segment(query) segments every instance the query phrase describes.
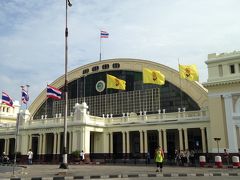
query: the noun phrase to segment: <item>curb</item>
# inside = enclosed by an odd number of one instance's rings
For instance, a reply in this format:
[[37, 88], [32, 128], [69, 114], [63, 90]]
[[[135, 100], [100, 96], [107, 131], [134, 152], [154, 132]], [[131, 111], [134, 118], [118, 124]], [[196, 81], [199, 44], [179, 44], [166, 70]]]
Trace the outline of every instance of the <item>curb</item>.
[[[165, 178], [174, 177], [193, 177], [198, 176], [196, 177], [203, 176], [211, 177], [214, 176], [240, 176], [240, 173], [194, 173], [190, 174], [186, 173], [163, 173], [151, 173], [147, 174], [119, 174], [103, 175], [99, 175], [81, 176], [63, 176], [45, 177], [31, 177], [27, 178], [27, 179], [36, 180], [64, 180], [83, 179], [107, 179], [112, 178], [110, 179], [117, 178], [129, 178], [148, 177], [167, 177]], [[5, 178], [2, 180], [17, 180], [26, 179], [26, 178], [27, 177], [20, 178], [22, 177], [13, 177], [11, 178]]]

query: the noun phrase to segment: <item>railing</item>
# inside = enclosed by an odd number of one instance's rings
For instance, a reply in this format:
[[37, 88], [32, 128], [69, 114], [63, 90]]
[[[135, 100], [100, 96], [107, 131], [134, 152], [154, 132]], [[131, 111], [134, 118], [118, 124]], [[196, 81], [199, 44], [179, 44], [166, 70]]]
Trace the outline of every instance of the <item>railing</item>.
[[[117, 125], [129, 123], [141, 123], [145, 122], [149, 123], [158, 122], [163, 122], [184, 121], [204, 121], [209, 120], [208, 111], [206, 110], [202, 110], [198, 111], [189, 111], [183, 112], [165, 113], [147, 114], [147, 112], [144, 112], [139, 115], [131, 113], [127, 113], [125, 114], [121, 117], [114, 117], [108, 116], [104, 117], [100, 117], [88, 115], [85, 116], [87, 117], [84, 122], [79, 120], [74, 120], [74, 116], [68, 116], [68, 126], [78, 125], [85, 124], [102, 127], [114, 125]], [[32, 120], [25, 122], [20, 123], [20, 130], [23, 129], [41, 128], [54, 127], [59, 127], [63, 126], [64, 122], [64, 117], [56, 117], [54, 118], [38, 119]], [[0, 127], [0, 134], [1, 134], [9, 130], [13, 130], [13, 132], [15, 128], [15, 124], [10, 127]]]

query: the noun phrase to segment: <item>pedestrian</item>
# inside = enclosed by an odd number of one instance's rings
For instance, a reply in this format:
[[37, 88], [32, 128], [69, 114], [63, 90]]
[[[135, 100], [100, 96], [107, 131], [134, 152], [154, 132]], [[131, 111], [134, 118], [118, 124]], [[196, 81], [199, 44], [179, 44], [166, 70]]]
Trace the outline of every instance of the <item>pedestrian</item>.
[[225, 161], [227, 164], [228, 166], [229, 164], [229, 154], [227, 150], [228, 149], [224, 149], [224, 157]]
[[155, 161], [157, 165], [157, 169], [156, 172], [162, 172], [163, 164], [164, 157], [164, 153], [161, 147], [159, 146], [155, 151]]
[[9, 158], [4, 151], [1, 158], [2, 159], [2, 163], [9, 163]]
[[80, 152], [80, 162], [84, 162], [85, 158], [85, 154], [83, 150]]
[[33, 152], [31, 150], [30, 148], [27, 154], [28, 156], [28, 164], [31, 165], [32, 163], [33, 156]]
[[146, 159], [146, 164], [150, 164], [150, 154], [151, 153], [147, 152]]

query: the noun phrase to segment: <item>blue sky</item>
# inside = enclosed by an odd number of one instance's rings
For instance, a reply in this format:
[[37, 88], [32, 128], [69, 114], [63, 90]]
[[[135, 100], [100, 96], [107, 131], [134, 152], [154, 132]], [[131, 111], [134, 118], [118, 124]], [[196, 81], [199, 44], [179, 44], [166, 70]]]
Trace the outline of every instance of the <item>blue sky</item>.
[[[119, 58], [137, 58], [151, 60], [171, 67], [177, 70], [178, 58], [182, 64], [196, 64], [200, 74], [200, 82], [206, 82], [208, 74], [205, 62], [209, 53], [214, 53], [231, 52], [240, 48], [240, 13], [239, 9], [240, 5], [240, 0], [202, 0], [200, 1], [188, 0], [80, 0], [71, 0], [73, 6], [68, 9], [69, 47], [69, 71], [83, 65], [97, 61], [99, 58], [99, 31], [104, 30], [108, 31], [110, 35], [108, 39], [103, 39], [102, 44], [102, 59]], [[0, 90], [7, 92], [14, 100], [20, 100], [20, 85], [30, 84], [29, 93], [31, 102], [35, 99], [38, 94], [49, 84], [64, 73], [64, 41], [65, 19], [65, 0], [0, 0]]]

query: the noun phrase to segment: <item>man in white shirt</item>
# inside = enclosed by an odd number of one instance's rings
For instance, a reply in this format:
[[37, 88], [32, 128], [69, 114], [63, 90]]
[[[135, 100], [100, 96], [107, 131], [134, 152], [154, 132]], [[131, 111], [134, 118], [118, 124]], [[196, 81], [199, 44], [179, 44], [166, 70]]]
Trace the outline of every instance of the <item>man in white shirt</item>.
[[83, 161], [84, 163], [85, 156], [84, 158], [85, 154], [83, 151], [83, 149], [80, 153], [80, 162]]
[[28, 156], [28, 164], [31, 165], [32, 163], [33, 153], [30, 148], [27, 154]]

